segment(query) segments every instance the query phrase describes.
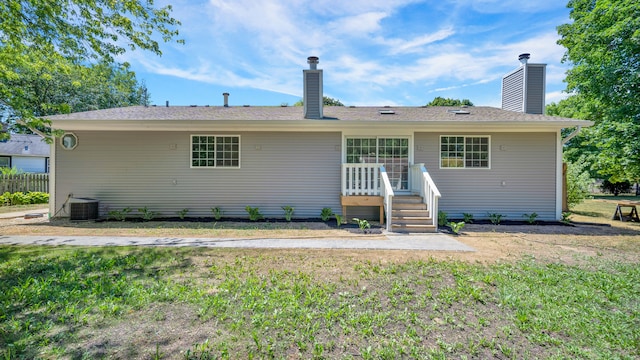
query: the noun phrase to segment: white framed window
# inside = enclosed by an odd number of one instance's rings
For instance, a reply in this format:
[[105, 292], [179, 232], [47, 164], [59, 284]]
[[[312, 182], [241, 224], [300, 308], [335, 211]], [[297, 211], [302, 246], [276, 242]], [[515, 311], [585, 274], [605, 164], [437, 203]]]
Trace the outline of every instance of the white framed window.
[[372, 136], [370, 137], [346, 137], [345, 142], [345, 157], [346, 163], [379, 163], [384, 164], [392, 185], [398, 190], [407, 190], [409, 187], [409, 178], [408, 173], [410, 158], [410, 137]]
[[72, 150], [76, 148], [78, 144], [78, 140], [77, 136], [73, 133], [65, 133], [60, 139], [60, 143], [62, 148], [66, 150]]
[[191, 168], [240, 168], [240, 135], [191, 135]]
[[440, 168], [471, 168], [490, 169], [490, 136], [471, 136], [449, 135], [442, 135], [440, 138]]

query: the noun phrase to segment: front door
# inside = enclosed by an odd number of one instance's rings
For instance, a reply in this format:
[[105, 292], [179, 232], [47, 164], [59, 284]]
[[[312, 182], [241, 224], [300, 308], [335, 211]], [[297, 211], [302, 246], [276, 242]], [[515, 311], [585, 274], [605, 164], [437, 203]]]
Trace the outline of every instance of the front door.
[[409, 137], [348, 137], [346, 140], [346, 163], [380, 163], [384, 165], [388, 176], [394, 191], [404, 192], [409, 190]]

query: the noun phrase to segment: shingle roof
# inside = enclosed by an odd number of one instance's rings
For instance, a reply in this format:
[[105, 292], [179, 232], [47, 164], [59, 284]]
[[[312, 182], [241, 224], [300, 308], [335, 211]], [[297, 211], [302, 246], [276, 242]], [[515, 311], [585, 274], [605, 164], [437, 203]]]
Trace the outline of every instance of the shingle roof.
[[50, 145], [45, 142], [40, 136], [34, 135], [12, 134], [10, 139], [6, 141], [0, 141], [0, 155], [14, 155], [27, 156], [48, 157], [50, 152]]
[[[456, 107], [345, 107], [325, 106], [323, 110], [325, 119], [329, 119], [349, 122], [366, 121], [395, 122], [503, 122], [507, 123], [518, 122], [548, 122], [573, 123], [580, 125], [589, 126], [590, 122], [573, 119], [522, 113], [481, 106], [464, 108]], [[217, 106], [172, 106], [168, 107], [154, 106], [147, 107], [139, 106], [100, 110], [52, 116], [46, 117], [54, 121], [60, 120], [107, 121], [122, 120], [140, 121], [167, 120], [199, 120], [214, 121], [218, 120], [249, 121], [305, 121], [302, 107], [231, 106], [227, 107]], [[455, 110], [466, 112], [469, 114], [455, 114]], [[381, 111], [392, 112], [394, 114], [381, 114]]]

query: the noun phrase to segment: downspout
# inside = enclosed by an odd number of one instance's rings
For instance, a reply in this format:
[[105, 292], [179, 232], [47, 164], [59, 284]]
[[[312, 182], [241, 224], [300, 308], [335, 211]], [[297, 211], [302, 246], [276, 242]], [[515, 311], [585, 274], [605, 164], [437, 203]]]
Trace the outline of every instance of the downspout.
[[564, 145], [570, 140], [577, 135], [581, 130], [582, 126], [577, 126], [577, 128], [565, 138], [563, 139], [562, 140], [562, 145]]

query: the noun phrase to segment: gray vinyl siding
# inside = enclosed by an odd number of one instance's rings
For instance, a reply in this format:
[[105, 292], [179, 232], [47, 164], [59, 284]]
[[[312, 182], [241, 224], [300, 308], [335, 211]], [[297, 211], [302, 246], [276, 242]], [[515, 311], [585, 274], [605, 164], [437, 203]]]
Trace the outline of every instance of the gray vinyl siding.
[[545, 82], [545, 70], [544, 66], [528, 65], [527, 72], [527, 90], [526, 95], [527, 97], [525, 105], [526, 107], [525, 112], [531, 114], [544, 114], [545, 94], [545, 88], [544, 90]]
[[[440, 210], [444, 211], [452, 218], [462, 218], [462, 213], [472, 213], [476, 219], [487, 218], [488, 213], [504, 214], [504, 219], [523, 220], [523, 214], [537, 213], [540, 220], [555, 220], [556, 190], [556, 133], [551, 133], [415, 133], [415, 148], [420, 150], [415, 152], [415, 163], [424, 163], [442, 194], [439, 204]], [[459, 135], [491, 135], [491, 169], [439, 169], [439, 135]]]
[[521, 68], [507, 75], [503, 78], [502, 89], [502, 109], [505, 110], [521, 112], [523, 111], [524, 92], [524, 67]]
[[304, 90], [305, 92], [304, 96], [305, 118], [318, 119], [322, 117], [322, 110], [321, 108], [323, 104], [321, 84], [321, 71], [310, 71], [308, 70], [304, 72], [305, 82]]
[[[288, 205], [295, 208], [294, 218], [318, 218], [322, 208], [327, 206], [339, 212], [340, 206], [341, 134], [337, 132], [317, 133], [290, 133], [208, 132], [213, 135], [239, 135], [241, 144], [241, 168], [190, 168], [190, 135], [202, 135], [204, 132], [99, 132], [77, 131], [78, 147], [71, 151], [62, 150], [56, 143], [56, 212], [71, 192], [76, 197], [88, 197], [100, 200], [100, 215], [105, 216], [109, 209], [121, 209], [125, 207], [136, 209], [147, 206], [150, 210], [160, 212], [162, 216], [176, 216], [176, 212], [184, 208], [189, 209], [188, 216], [212, 216], [210, 208], [218, 206], [225, 212], [225, 216], [246, 217], [245, 206], [258, 207], [266, 217], [284, 217], [282, 206]], [[61, 212], [58, 216], [65, 217], [69, 214]]]

